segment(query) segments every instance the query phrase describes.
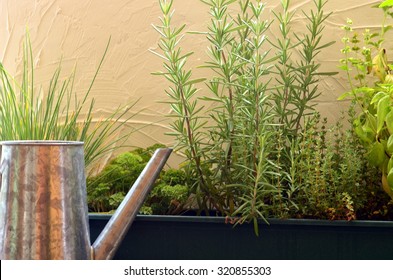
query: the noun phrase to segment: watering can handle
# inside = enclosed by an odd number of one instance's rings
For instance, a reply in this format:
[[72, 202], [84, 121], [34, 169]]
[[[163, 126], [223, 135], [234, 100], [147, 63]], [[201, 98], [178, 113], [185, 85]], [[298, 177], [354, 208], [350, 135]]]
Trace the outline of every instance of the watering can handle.
[[146, 197], [152, 188], [155, 181], [159, 175], [173, 149], [166, 148], [164, 149], [158, 149], [154, 154], [120, 205], [101, 233], [97, 238], [92, 246], [92, 258], [97, 260], [112, 259], [116, 251], [136, 216]]

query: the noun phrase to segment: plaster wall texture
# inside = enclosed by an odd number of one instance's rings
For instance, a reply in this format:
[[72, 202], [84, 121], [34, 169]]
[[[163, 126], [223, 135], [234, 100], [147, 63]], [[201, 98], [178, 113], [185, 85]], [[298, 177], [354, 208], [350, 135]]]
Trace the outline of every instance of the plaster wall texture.
[[[170, 146], [173, 142], [172, 138], [164, 134], [170, 130], [167, 116], [170, 112], [169, 106], [158, 102], [167, 100], [164, 90], [167, 84], [162, 77], [152, 76], [151, 73], [162, 69], [162, 61], [148, 50], [156, 50], [159, 37], [152, 27], [152, 23], [159, 24], [160, 9], [157, 0], [85, 0], [1, 0], [0, 5], [0, 59], [11, 74], [20, 75], [22, 63], [22, 48], [26, 27], [29, 29], [35, 61], [36, 84], [47, 84], [57, 65], [62, 60], [63, 75], [68, 76], [76, 65], [75, 91], [81, 95], [87, 90], [110, 37], [111, 43], [103, 66], [99, 73], [91, 94], [96, 100], [94, 115], [98, 119], [102, 116], [107, 116], [120, 105], [140, 99], [132, 111], [137, 113], [124, 128], [135, 127], [140, 129], [130, 140], [130, 145], [145, 147], [159, 142]], [[340, 28], [350, 17], [354, 22], [354, 28], [361, 32], [364, 28], [379, 29], [381, 22], [382, 14], [379, 9], [372, 9], [371, 6], [381, 1], [371, 0], [330, 0], [325, 7], [325, 13], [333, 12], [326, 22], [324, 37], [325, 42], [335, 40], [335, 44], [323, 52], [319, 58], [323, 71], [337, 71], [342, 47], [341, 39], [345, 34]], [[337, 97], [348, 89], [344, 72], [336, 76], [322, 79], [320, 86], [322, 94], [318, 99], [318, 110], [332, 122], [337, 119], [341, 111], [347, 109], [348, 101], [336, 101]], [[185, 22], [187, 31], [205, 31], [209, 20], [207, 6], [199, 0], [174, 0], [175, 16], [173, 24], [178, 25]], [[207, 59], [206, 50], [208, 42], [203, 36], [187, 34], [182, 43], [182, 49], [189, 51], [196, 51], [189, 61], [188, 67], [202, 65]], [[298, 11], [292, 22], [293, 33], [300, 33], [305, 27], [305, 16]], [[313, 0], [292, 0], [291, 9], [310, 11], [313, 6]], [[267, 6], [266, 18], [273, 19], [271, 10], [280, 11], [280, 0], [266, 0]], [[203, 69], [195, 69], [195, 78], [203, 76]], [[277, 30], [273, 27], [267, 35], [273, 39]], [[171, 161], [176, 164], [180, 159], [173, 155]], [[392, 40], [387, 47], [393, 51]]]

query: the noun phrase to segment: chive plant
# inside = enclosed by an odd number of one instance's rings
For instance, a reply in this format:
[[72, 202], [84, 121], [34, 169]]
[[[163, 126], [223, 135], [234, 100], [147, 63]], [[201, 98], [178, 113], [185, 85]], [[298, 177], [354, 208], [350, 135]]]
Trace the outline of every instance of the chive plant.
[[[0, 120], [1, 124], [0, 133], [0, 140], [68, 140], [83, 141], [85, 145], [85, 162], [88, 167], [105, 154], [114, 150], [116, 145], [120, 146], [128, 137], [132, 131], [120, 135], [116, 134], [132, 116], [129, 111], [135, 103], [130, 106], [119, 107], [108, 117], [102, 119], [94, 124], [93, 118], [94, 100], [88, 101], [92, 87], [104, 60], [105, 55], [108, 51], [109, 43], [87, 90], [82, 96], [82, 99], [78, 99], [74, 90], [75, 71], [67, 78], [61, 79], [61, 62], [57, 67], [51, 78], [47, 91], [37, 85], [35, 80], [33, 63], [34, 59], [28, 32], [26, 36], [23, 46], [23, 64], [21, 82], [14, 79], [0, 61]], [[82, 119], [82, 109], [85, 115]]]

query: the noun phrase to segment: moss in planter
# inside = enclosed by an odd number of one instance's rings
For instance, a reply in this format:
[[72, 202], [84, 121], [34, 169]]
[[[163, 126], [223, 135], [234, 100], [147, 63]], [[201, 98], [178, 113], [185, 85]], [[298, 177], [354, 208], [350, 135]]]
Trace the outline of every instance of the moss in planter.
[[173, 186], [165, 184], [160, 184], [154, 188], [151, 193], [147, 201], [146, 205], [149, 205], [152, 210], [151, 212], [155, 214], [177, 214], [183, 211], [183, 207], [181, 207], [185, 204], [189, 196], [188, 190], [187, 186], [178, 184]]
[[176, 169], [169, 169], [162, 172], [160, 177], [157, 181], [157, 183], [146, 200], [146, 201], [144, 206], [146, 210], [148, 206], [152, 210], [148, 211], [153, 214], [178, 214], [182, 212], [187, 201], [190, 195], [189, 189], [186, 185], [186, 176], [184, 171]]
[[[139, 148], [133, 151], [126, 152], [119, 155], [108, 163], [100, 173], [87, 179], [87, 193], [89, 210], [95, 212], [110, 212], [115, 210], [123, 200], [125, 196], [138, 177], [156, 149], [164, 147], [163, 145], [158, 144], [144, 149]], [[185, 174], [182, 170], [169, 169], [165, 171], [162, 171], [151, 193], [146, 200], [146, 202], [141, 209], [139, 213], [146, 214], [173, 214], [181, 212], [182, 207], [187, 200], [189, 193], [188, 187], [185, 186]]]
[[107, 212], [116, 209], [123, 199], [124, 197], [143, 169], [146, 163], [140, 155], [130, 152], [126, 152], [113, 159], [98, 175], [87, 178], [87, 194], [89, 209], [95, 212]]

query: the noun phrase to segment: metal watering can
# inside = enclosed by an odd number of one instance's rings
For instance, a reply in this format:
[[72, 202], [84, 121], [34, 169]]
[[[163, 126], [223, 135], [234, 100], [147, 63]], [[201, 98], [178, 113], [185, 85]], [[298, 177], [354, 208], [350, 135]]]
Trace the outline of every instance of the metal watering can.
[[134, 219], [145, 198], [149, 192], [171, 153], [172, 149], [158, 149], [134, 184], [117, 210], [91, 247], [90, 242], [84, 158], [83, 142], [63, 141], [9, 141], [0, 143], [1, 147], [0, 173], [1, 177], [0, 206], [0, 259], [112, 259]]

